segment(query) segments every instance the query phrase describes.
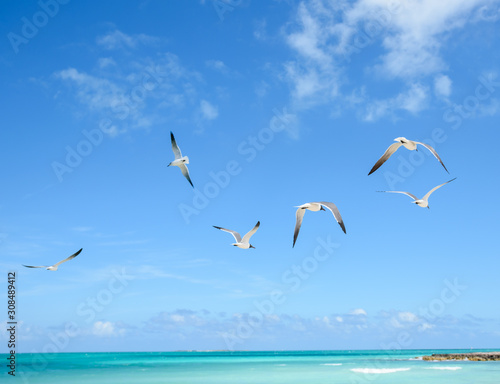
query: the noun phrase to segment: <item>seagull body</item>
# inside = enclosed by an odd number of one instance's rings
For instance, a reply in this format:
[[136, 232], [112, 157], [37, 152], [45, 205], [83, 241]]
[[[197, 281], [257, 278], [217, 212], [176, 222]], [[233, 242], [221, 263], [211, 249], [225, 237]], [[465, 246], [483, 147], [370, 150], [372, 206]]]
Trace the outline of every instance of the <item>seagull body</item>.
[[418, 151], [417, 145], [419, 144], [423, 146], [428, 149], [441, 164], [448, 173], [449, 173], [441, 159], [437, 153], [434, 148], [427, 144], [410, 140], [403, 137], [399, 137], [394, 139], [395, 143], [391, 144], [385, 152], [371, 169], [368, 175], [372, 174], [374, 172], [401, 146], [403, 146], [409, 150], [414, 150]]
[[174, 136], [172, 132], [170, 132], [171, 134], [171, 139], [172, 149], [174, 153], [175, 158], [176, 159], [167, 165], [170, 166], [178, 166], [181, 170], [181, 171], [184, 176], [189, 182], [194, 189], [194, 186], [190, 178], [189, 172], [187, 167], [186, 164], [189, 164], [189, 158], [186, 156], [182, 156], [181, 150], [180, 149], [176, 143]]
[[433, 192], [439, 188], [452, 181], [456, 179], [456, 178], [453, 179], [448, 181], [431, 189], [423, 198], [419, 199], [414, 195], [408, 192], [398, 191], [379, 191], [377, 192], [395, 193], [399, 193], [404, 194], [410, 197], [414, 200], [413, 203], [421, 207], [425, 207], [429, 208], [428, 199]]
[[297, 206], [296, 217], [296, 223], [294, 233], [293, 248], [299, 233], [304, 215], [306, 210], [309, 210], [315, 212], [322, 210], [324, 211], [325, 207], [330, 210], [341, 227], [344, 233], [346, 233], [345, 227], [342, 218], [338, 209], [335, 204], [328, 202], [312, 202]]
[[236, 246], [242, 249], [256, 248], [254, 246], [249, 243], [250, 237], [256, 232], [260, 225], [260, 221], [257, 222], [257, 223], [252, 230], [251, 230], [241, 238], [240, 234], [238, 232], [219, 227], [215, 226], [213, 227], [218, 229], [232, 234], [236, 241], [236, 243], [232, 243], [233, 246]]
[[75, 253], [67, 258], [51, 266], [33, 266], [23, 265], [24, 267], [31, 268], [46, 268], [46, 270], [55, 271], [57, 271], [59, 265], [74, 258], [80, 254], [82, 250], [81, 248], [80, 250]]

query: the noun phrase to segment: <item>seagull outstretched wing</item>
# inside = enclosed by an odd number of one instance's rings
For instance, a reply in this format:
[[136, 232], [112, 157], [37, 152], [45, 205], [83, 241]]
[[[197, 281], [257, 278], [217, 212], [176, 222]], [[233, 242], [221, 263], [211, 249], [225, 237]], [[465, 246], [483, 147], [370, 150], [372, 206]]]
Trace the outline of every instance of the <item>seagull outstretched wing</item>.
[[241, 237], [239, 233], [238, 232], [223, 228], [222, 227], [214, 226], [214, 228], [218, 229], [225, 232], [232, 234], [235, 239], [237, 243], [241, 243]]
[[399, 148], [402, 144], [403, 143], [397, 142], [392, 144], [391, 144], [385, 152], [379, 159], [375, 164], [370, 171], [368, 175], [372, 174], [374, 172]]

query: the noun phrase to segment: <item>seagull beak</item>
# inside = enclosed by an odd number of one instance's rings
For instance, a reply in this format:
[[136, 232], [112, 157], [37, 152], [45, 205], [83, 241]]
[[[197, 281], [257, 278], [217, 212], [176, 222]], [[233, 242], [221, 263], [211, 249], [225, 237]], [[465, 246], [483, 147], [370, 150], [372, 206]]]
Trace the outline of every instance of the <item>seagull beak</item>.
[[256, 248], [252, 245], [250, 245], [250, 248], [254, 248], [254, 249]]

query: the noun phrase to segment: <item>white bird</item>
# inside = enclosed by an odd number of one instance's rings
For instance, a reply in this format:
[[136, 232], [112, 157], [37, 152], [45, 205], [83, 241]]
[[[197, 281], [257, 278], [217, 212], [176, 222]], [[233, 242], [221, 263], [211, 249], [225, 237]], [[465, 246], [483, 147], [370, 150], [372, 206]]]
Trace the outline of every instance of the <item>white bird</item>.
[[322, 210], [325, 211], [324, 207], [331, 211], [333, 215], [341, 227], [344, 233], [346, 233], [346, 231], [342, 218], [338, 209], [334, 203], [328, 202], [312, 202], [297, 206], [296, 217], [296, 223], [294, 233], [293, 248], [299, 233], [304, 215], [306, 210], [314, 211], [314, 212]]
[[83, 248], [81, 249], [72, 255], [65, 259], [51, 266], [33, 266], [23, 265], [24, 267], [31, 268], [45, 268], [48, 270], [53, 271], [57, 271], [59, 265], [74, 258], [80, 254]]
[[186, 164], [189, 164], [189, 158], [186, 156], [182, 156], [181, 150], [180, 149], [176, 143], [174, 136], [172, 132], [170, 132], [171, 134], [171, 139], [172, 149], [174, 153], [175, 157], [175, 160], [168, 164], [168, 166], [178, 166], [181, 170], [182, 173], [189, 182], [194, 189], [194, 186], [190, 178], [189, 172], [187, 167]]
[[430, 145], [423, 143], [410, 140], [403, 137], [399, 137], [393, 140], [397, 142], [392, 144], [391, 144], [385, 152], [371, 169], [368, 175], [372, 174], [374, 172], [401, 146], [403, 146], [409, 150], [417, 150], [417, 144], [421, 145], [428, 149], [436, 158], [441, 164], [448, 173], [449, 173], [441, 159], [435, 150]]
[[418, 206], [425, 207], [429, 208], [428, 201], [428, 199], [433, 192], [439, 188], [452, 181], [456, 179], [456, 178], [453, 179], [448, 181], [431, 189], [422, 199], [419, 199], [414, 195], [408, 192], [398, 191], [379, 191], [377, 192], [396, 193], [401, 193], [407, 195], [413, 199], [415, 200], [411, 203], [414, 203], [418, 205]]
[[256, 248], [254, 246], [249, 243], [249, 241], [252, 235], [256, 232], [260, 225], [260, 221], [258, 221], [254, 228], [251, 230], [241, 238], [240, 234], [238, 232], [219, 227], [215, 226], [213, 227], [218, 229], [232, 234], [236, 241], [236, 243], [232, 243], [233, 246], [236, 246], [242, 249]]

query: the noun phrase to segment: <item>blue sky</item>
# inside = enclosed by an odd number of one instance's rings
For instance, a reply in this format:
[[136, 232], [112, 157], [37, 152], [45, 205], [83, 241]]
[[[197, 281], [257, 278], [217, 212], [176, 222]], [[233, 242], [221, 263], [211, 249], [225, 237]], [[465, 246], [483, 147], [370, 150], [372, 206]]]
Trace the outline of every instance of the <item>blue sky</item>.
[[[500, 310], [498, 304], [498, 153], [500, 102], [499, 0], [391, 2], [376, 0], [340, 1], [128, 1], [88, 2], [44, 0], [3, 4], [0, 12], [2, 101], [1, 130], [0, 257], [2, 276], [17, 270], [18, 352], [127, 351], [210, 349], [496, 348], [500, 343]], [[334, 201], [343, 216], [347, 232], [345, 236], [329, 212], [307, 212], [297, 243], [292, 250], [295, 206], [312, 201]], [[369, 178], [368, 172], [396, 136], [429, 143], [438, 151], [450, 174], [423, 148], [416, 153], [401, 149]], [[211, 227], [220, 226], [246, 233], [259, 220], [262, 224], [251, 240], [256, 249], [242, 250], [231, 246], [232, 237]], [[166, 168], [172, 158], [170, 130], [189, 162], [194, 191], [177, 168]], [[430, 196], [430, 209], [417, 208], [405, 195], [376, 193], [381, 190], [409, 191], [418, 196], [454, 177], [458, 178]], [[21, 267], [55, 263], [83, 247], [83, 252], [56, 272]]]

